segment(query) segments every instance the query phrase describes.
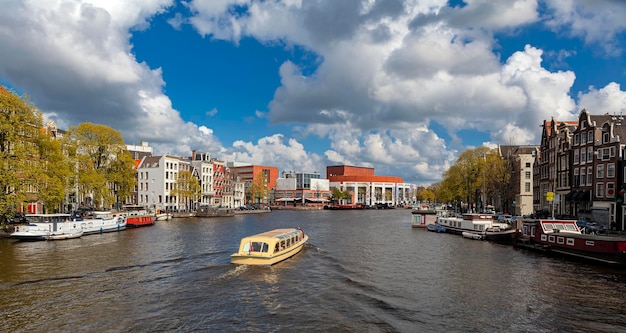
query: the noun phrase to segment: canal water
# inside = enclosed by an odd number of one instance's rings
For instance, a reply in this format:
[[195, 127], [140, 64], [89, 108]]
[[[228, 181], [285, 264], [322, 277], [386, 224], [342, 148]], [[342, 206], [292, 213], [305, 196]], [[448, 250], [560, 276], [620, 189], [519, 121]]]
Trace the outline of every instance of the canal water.
[[[154, 226], [63, 241], [28, 242], [0, 239], [0, 332], [415, 332], [617, 332], [626, 330], [626, 272], [542, 256], [506, 246], [411, 228], [410, 210], [390, 210], [336, 211], [284, 211], [222, 218], [159, 220]], [[309, 236], [309, 243], [301, 253], [291, 259], [272, 267], [237, 266], [230, 264], [230, 254], [236, 251], [241, 237], [271, 229], [301, 226]]]

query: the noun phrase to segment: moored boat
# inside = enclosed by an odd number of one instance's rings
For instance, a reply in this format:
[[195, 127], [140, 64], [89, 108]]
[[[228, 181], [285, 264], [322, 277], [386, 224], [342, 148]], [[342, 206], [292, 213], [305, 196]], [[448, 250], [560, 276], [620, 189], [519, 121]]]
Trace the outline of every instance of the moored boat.
[[435, 222], [437, 218], [437, 213], [435, 210], [427, 209], [413, 209], [411, 213], [412, 213], [412, 228], [426, 228], [427, 225]]
[[160, 210], [155, 213], [155, 215], [154, 220], [157, 221], [169, 220], [172, 218], [172, 214], [168, 212]]
[[109, 211], [93, 211], [93, 217], [88, 219], [78, 220], [79, 225], [85, 235], [90, 234], [110, 232], [119, 231], [126, 229], [126, 220], [122, 213], [115, 214]]
[[126, 224], [127, 227], [133, 227], [150, 226], [154, 224], [154, 214], [149, 213], [143, 206], [131, 205], [125, 205], [123, 207]]
[[522, 225], [521, 235], [514, 243], [517, 247], [549, 254], [555, 254], [611, 266], [626, 266], [626, 237], [619, 235], [603, 235], [583, 234], [574, 220], [523, 220]]
[[477, 240], [483, 240], [485, 236], [484, 233], [476, 233], [467, 231], [463, 231], [461, 234], [463, 238], [465, 238]]
[[37, 241], [63, 239], [76, 238], [83, 234], [78, 221], [73, 221], [71, 214], [26, 214], [25, 217], [28, 224], [15, 226], [15, 230], [10, 236], [11, 238], [26, 241]]
[[235, 264], [258, 265], [264, 265], [269, 266], [290, 258], [302, 250], [308, 239], [308, 237], [302, 229], [288, 228], [290, 229], [277, 229], [270, 231], [246, 237], [241, 240], [238, 252], [231, 255], [231, 262]]
[[520, 235], [520, 231], [514, 227], [506, 225], [503, 227], [498, 225], [494, 225], [494, 226], [487, 228], [485, 232], [485, 239], [490, 241], [510, 244]]
[[[446, 232], [459, 235], [463, 235], [463, 232], [467, 232], [479, 235], [483, 238], [489, 240], [495, 240], [499, 236], [504, 236], [504, 234], [496, 234], [495, 230], [502, 231], [511, 227], [505, 223], [495, 222], [493, 214], [482, 214], [468, 213], [461, 216], [438, 216], [436, 223], [445, 227]], [[490, 235], [492, 237], [487, 238], [487, 230], [491, 230]]]
[[442, 233], [445, 232], [445, 227], [442, 227], [444, 226], [433, 223], [431, 223], [426, 225], [426, 230], [434, 232]]

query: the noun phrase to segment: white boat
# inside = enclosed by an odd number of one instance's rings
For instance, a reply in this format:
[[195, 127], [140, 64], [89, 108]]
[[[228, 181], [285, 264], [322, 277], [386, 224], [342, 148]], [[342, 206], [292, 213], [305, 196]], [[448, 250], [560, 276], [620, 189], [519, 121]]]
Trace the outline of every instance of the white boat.
[[275, 264], [291, 257], [298, 253], [303, 248], [309, 238], [300, 228], [296, 229], [291, 229], [278, 229], [243, 238], [240, 243], [238, 252], [231, 255], [231, 262], [235, 264], [258, 265], [264, 265], [269, 266]]
[[77, 221], [84, 234], [90, 234], [110, 232], [118, 231], [126, 229], [126, 220], [123, 214], [115, 214], [108, 211], [93, 211], [93, 218], [78, 220]]
[[[499, 230], [498, 235], [503, 234], [499, 231], [511, 229], [509, 225], [505, 223], [495, 222], [493, 214], [478, 214], [468, 213], [461, 216], [438, 216], [436, 224], [441, 225], [445, 228], [446, 232], [454, 234], [463, 235], [464, 232], [475, 234], [481, 236], [481, 239], [486, 238], [487, 232], [494, 230]], [[495, 233], [491, 232], [489, 233], [495, 236]]]
[[79, 237], [78, 234], [82, 235], [83, 231], [80, 227], [79, 222], [73, 220], [71, 214], [26, 214], [25, 217], [28, 223], [27, 225], [17, 225], [14, 232], [9, 236], [12, 238], [25, 241], [34, 241], [51, 240], [75, 238]]
[[480, 240], [484, 239], [484, 235], [482, 234], [466, 231], [463, 231], [462, 233], [462, 237], [470, 239], [479, 240]]
[[172, 214], [164, 211], [157, 211], [155, 215], [155, 219], [153, 220], [158, 221], [169, 220], [172, 218]]

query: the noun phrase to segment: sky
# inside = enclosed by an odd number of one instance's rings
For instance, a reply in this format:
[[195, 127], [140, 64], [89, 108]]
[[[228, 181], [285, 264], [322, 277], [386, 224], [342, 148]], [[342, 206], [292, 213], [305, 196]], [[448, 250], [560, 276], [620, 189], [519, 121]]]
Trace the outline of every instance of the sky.
[[147, 141], [157, 155], [168, 154], [190, 156], [192, 150], [211, 153], [212, 158], [277, 167], [282, 171], [318, 172], [325, 177], [326, 166], [343, 164], [375, 168], [375, 174], [402, 177], [405, 182], [426, 185], [437, 182], [463, 151], [481, 146], [514, 145], [539, 145], [543, 120], [575, 120], [583, 107], [593, 114], [626, 114], [626, 2], [619, 0], [469, 0], [463, 1], [415, 0], [3, 0], [0, 15], [0, 83], [29, 98], [32, 103], [63, 130], [87, 121], [119, 129], [128, 145]]

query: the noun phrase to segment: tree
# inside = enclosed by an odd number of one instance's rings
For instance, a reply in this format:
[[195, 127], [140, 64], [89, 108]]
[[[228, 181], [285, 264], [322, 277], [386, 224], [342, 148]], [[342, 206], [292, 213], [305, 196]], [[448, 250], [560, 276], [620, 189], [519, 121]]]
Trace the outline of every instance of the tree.
[[259, 171], [253, 181], [248, 190], [251, 197], [254, 203], [255, 200], [257, 203], [260, 203], [266, 199], [268, 195], [267, 180], [265, 173], [263, 171]]
[[89, 123], [81, 123], [79, 126], [69, 128], [66, 143], [68, 147], [68, 154], [76, 166], [78, 195], [82, 198], [91, 197], [96, 207], [110, 207], [115, 200], [115, 191], [122, 194], [129, 194], [136, 184], [134, 168], [134, 162], [128, 153], [121, 133], [107, 126]]
[[34, 177], [35, 183], [36, 195], [44, 204], [44, 211], [54, 211], [59, 208], [65, 198], [66, 190], [72, 183], [67, 181], [71, 178], [72, 172], [69, 163], [62, 150], [61, 141], [53, 138], [44, 133], [40, 133], [38, 140], [38, 144], [39, 152], [38, 151], [40, 172]]
[[196, 202], [201, 195], [201, 187], [197, 178], [193, 176], [191, 171], [184, 170], [179, 172], [175, 183], [175, 188], [171, 191], [171, 195], [179, 197], [184, 202], [188, 209], [194, 209], [190, 203], [191, 202]]
[[33, 178], [37, 173], [37, 139], [43, 126], [42, 114], [30, 103], [26, 97], [20, 97], [0, 85], [0, 218], [2, 222], [6, 222], [8, 216], [11, 216], [26, 199], [26, 191], [30, 186]]
[[482, 203], [483, 207], [489, 204], [493, 204], [494, 198], [500, 195], [500, 189], [509, 181], [510, 173], [506, 166], [506, 161], [500, 158], [496, 151], [485, 147], [481, 147], [474, 149], [469, 149], [462, 153], [454, 164], [444, 173], [438, 195], [439, 200], [443, 202], [452, 202], [457, 201], [472, 204]]

